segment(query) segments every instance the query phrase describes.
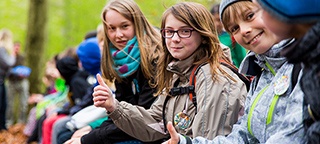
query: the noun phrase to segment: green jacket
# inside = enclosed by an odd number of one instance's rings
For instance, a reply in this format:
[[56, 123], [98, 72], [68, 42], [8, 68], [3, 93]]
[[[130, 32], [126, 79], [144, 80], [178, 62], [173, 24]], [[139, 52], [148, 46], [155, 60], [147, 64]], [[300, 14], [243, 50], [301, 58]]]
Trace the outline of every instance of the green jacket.
[[238, 66], [239, 68], [240, 64], [246, 55], [246, 49], [244, 48], [236, 42], [235, 41], [233, 42], [229, 33], [225, 32], [223, 32], [223, 33], [219, 35], [219, 39], [221, 43], [229, 47], [231, 52], [231, 55], [233, 63], [237, 68]]

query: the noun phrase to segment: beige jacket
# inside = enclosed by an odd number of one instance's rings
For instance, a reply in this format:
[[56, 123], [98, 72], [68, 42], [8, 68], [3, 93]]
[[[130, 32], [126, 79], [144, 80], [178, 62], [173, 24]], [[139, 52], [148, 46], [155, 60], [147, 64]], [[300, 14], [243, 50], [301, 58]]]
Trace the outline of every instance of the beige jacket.
[[[186, 108], [186, 112], [191, 121], [190, 126], [185, 129], [181, 129], [176, 126], [177, 132], [193, 137], [200, 136], [211, 139], [218, 135], [226, 135], [230, 133], [232, 128], [232, 125], [237, 122], [240, 108], [244, 106], [244, 103], [247, 92], [245, 84], [229, 69], [227, 67], [221, 66], [226, 72], [237, 80], [236, 83], [220, 73], [218, 77], [218, 81], [213, 81], [211, 77], [210, 68], [209, 64], [202, 66], [196, 76], [197, 82], [196, 80], [195, 88], [197, 103], [197, 115], [195, 112], [195, 107], [187, 94], [176, 96], [169, 99], [165, 108], [165, 115], [166, 121], [174, 121], [174, 116]], [[116, 110], [108, 115], [113, 119], [114, 123], [121, 129], [130, 135], [142, 141], [153, 141], [168, 137], [168, 133], [165, 133], [163, 129], [163, 121], [162, 114], [163, 106], [166, 96], [161, 94], [149, 110], [123, 102], [118, 102]], [[187, 59], [182, 61], [170, 63], [167, 69], [175, 73], [174, 75], [173, 82], [180, 78], [179, 86], [189, 86], [189, 77], [192, 70], [191, 66], [193, 62], [193, 58], [192, 56]]]

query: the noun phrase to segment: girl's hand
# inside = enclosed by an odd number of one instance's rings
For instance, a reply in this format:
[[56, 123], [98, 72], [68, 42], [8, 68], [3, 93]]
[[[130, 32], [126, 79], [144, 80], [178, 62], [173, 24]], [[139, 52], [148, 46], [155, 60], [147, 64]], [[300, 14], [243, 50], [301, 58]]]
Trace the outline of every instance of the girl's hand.
[[179, 142], [179, 136], [172, 124], [172, 122], [168, 122], [167, 127], [167, 129], [169, 133], [171, 138], [163, 143], [164, 144], [178, 144]]
[[72, 138], [70, 139], [63, 144], [81, 144], [81, 138]]
[[113, 112], [116, 108], [116, 103], [115, 98], [114, 98], [111, 90], [106, 84], [103, 80], [99, 73], [98, 75], [97, 73], [97, 78], [99, 85], [94, 88], [93, 97], [94, 105], [97, 107], [101, 107], [105, 108], [108, 112]]
[[89, 133], [92, 129], [90, 126], [86, 126], [82, 128], [74, 132], [74, 133], [71, 138], [71, 139], [74, 138], [80, 138], [84, 135]]

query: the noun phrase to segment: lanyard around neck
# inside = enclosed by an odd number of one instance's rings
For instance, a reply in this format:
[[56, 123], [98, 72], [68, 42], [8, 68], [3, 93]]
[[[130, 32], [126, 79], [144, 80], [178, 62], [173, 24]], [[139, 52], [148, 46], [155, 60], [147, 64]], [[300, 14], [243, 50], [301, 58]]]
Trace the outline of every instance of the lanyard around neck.
[[[253, 112], [257, 104], [261, 97], [268, 88], [271, 85], [269, 84], [263, 88], [258, 94], [256, 98], [254, 100], [253, 104], [251, 106], [250, 110], [248, 114], [248, 120], [247, 125], [249, 133], [253, 136], [255, 136], [254, 135], [251, 128], [251, 122], [253, 114]], [[274, 109], [279, 98], [279, 95], [274, 95], [273, 99], [272, 100], [271, 104], [269, 108], [267, 117], [266, 124], [267, 125], [271, 123], [274, 110]], [[269, 63], [267, 61], [266, 64], [267, 67], [274, 76], [277, 74], [275, 72]]]

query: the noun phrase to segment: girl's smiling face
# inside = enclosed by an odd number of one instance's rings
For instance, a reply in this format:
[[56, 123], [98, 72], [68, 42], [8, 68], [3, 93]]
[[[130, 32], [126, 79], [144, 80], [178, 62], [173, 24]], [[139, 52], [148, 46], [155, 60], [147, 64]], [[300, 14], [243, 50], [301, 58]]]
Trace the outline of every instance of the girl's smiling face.
[[[250, 2], [252, 5], [246, 8], [244, 8], [234, 13], [238, 13], [238, 16], [227, 24], [225, 28], [232, 34], [237, 42], [245, 48], [258, 54], [262, 54], [269, 50], [273, 45], [279, 41], [278, 37], [274, 34], [268, 29], [267, 28], [261, 18], [262, 11], [261, 8], [254, 4], [255, 3]], [[241, 3], [243, 2], [238, 2], [234, 4]]]
[[108, 37], [113, 45], [118, 49], [123, 49], [126, 45], [128, 41], [132, 39], [135, 35], [134, 26], [131, 20], [130, 20], [126, 18], [118, 12], [113, 10], [109, 10], [105, 15], [105, 22], [107, 26], [107, 33]]

